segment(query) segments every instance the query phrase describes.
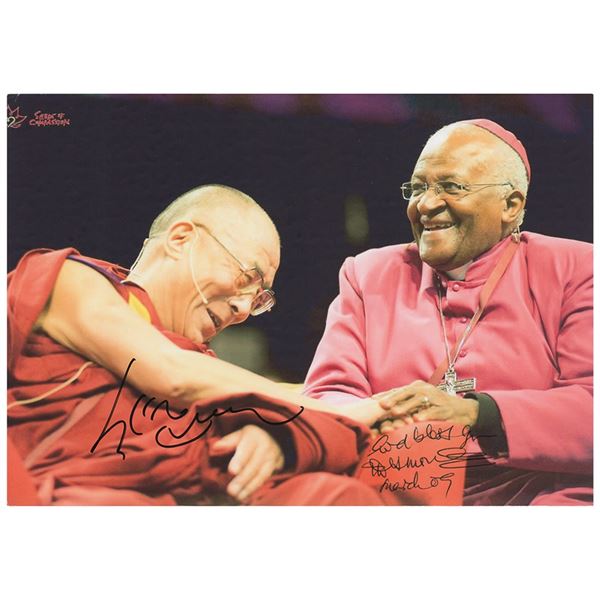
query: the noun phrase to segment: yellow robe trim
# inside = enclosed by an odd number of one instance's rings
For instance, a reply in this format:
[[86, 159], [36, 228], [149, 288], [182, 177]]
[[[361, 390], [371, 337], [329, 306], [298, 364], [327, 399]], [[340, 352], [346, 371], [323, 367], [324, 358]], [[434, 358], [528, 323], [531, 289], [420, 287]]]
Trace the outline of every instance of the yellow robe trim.
[[148, 310], [142, 303], [134, 294], [130, 292], [129, 295], [128, 303], [131, 308], [144, 319], [148, 322], [151, 322], [151, 318], [150, 314]]

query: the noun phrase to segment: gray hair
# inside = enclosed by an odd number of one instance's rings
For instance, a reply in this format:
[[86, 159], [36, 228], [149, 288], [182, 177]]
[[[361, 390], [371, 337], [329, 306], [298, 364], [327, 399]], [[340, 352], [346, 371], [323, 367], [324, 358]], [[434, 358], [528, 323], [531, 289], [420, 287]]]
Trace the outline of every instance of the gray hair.
[[268, 220], [272, 222], [262, 207], [248, 195], [234, 188], [220, 184], [206, 184], [193, 189], [183, 194], [170, 203], [154, 220], [150, 228], [148, 237], [152, 238], [164, 232], [175, 222], [179, 219], [189, 217], [190, 213], [201, 212], [211, 215], [216, 208], [222, 211], [236, 211], [253, 209], [264, 215]]

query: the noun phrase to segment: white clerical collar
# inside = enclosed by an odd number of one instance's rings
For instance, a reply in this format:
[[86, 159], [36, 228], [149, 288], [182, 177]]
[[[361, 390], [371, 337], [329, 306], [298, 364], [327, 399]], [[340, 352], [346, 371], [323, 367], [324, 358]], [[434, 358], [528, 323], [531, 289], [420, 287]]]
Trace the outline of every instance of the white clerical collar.
[[469, 261], [469, 262], [462, 266], [452, 270], [445, 272], [448, 278], [452, 280], [464, 281], [466, 277], [466, 274], [470, 265], [471, 265], [473, 261]]

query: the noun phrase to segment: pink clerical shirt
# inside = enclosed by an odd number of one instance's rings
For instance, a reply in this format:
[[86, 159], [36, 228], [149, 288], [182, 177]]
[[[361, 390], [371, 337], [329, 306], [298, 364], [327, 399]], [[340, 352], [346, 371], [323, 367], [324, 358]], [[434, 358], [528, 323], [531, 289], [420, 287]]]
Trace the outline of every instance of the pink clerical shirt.
[[[471, 492], [472, 504], [578, 503], [591, 500], [592, 446], [592, 263], [591, 244], [524, 232], [518, 250], [491, 297], [478, 325], [459, 354], [455, 367], [459, 378], [476, 377], [478, 391], [491, 395], [499, 408], [508, 444], [508, 456], [490, 462], [490, 468], [478, 468]], [[333, 403], [346, 403], [421, 379], [427, 381], [446, 355], [433, 269], [420, 260], [415, 243], [370, 250], [344, 262], [340, 275], [340, 293], [330, 307], [325, 331], [306, 379], [305, 394]], [[445, 292], [442, 304], [449, 344], [452, 348], [478, 306], [479, 293], [507, 244], [514, 243], [508, 237], [473, 262], [467, 270], [465, 281], [453, 281], [440, 274]]]

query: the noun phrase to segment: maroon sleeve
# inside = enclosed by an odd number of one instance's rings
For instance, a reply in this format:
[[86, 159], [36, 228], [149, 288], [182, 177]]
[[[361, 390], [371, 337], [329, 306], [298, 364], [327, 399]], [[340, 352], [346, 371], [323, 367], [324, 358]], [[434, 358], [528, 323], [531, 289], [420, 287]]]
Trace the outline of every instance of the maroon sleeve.
[[20, 355], [26, 340], [39, 316], [43, 310], [50, 296], [62, 265], [68, 256], [80, 253], [72, 247], [59, 250], [36, 249], [29, 252], [22, 257], [17, 266], [8, 276], [7, 306], [8, 314], [8, 363], [9, 373], [13, 370], [15, 362]]
[[[289, 463], [290, 454], [286, 456], [286, 471], [296, 473], [315, 471], [326, 471], [336, 473], [347, 472], [355, 466], [361, 453], [368, 446], [369, 430], [359, 423], [342, 416], [306, 409], [275, 399], [258, 396], [249, 396], [242, 398], [229, 398], [225, 404], [222, 399], [196, 406], [199, 415], [209, 414], [215, 407], [234, 406], [236, 412], [227, 413], [214, 420], [215, 431], [220, 437], [249, 424], [257, 425], [272, 435], [282, 446], [292, 452], [293, 464]], [[268, 424], [264, 420], [274, 423], [288, 422], [280, 425]]]

